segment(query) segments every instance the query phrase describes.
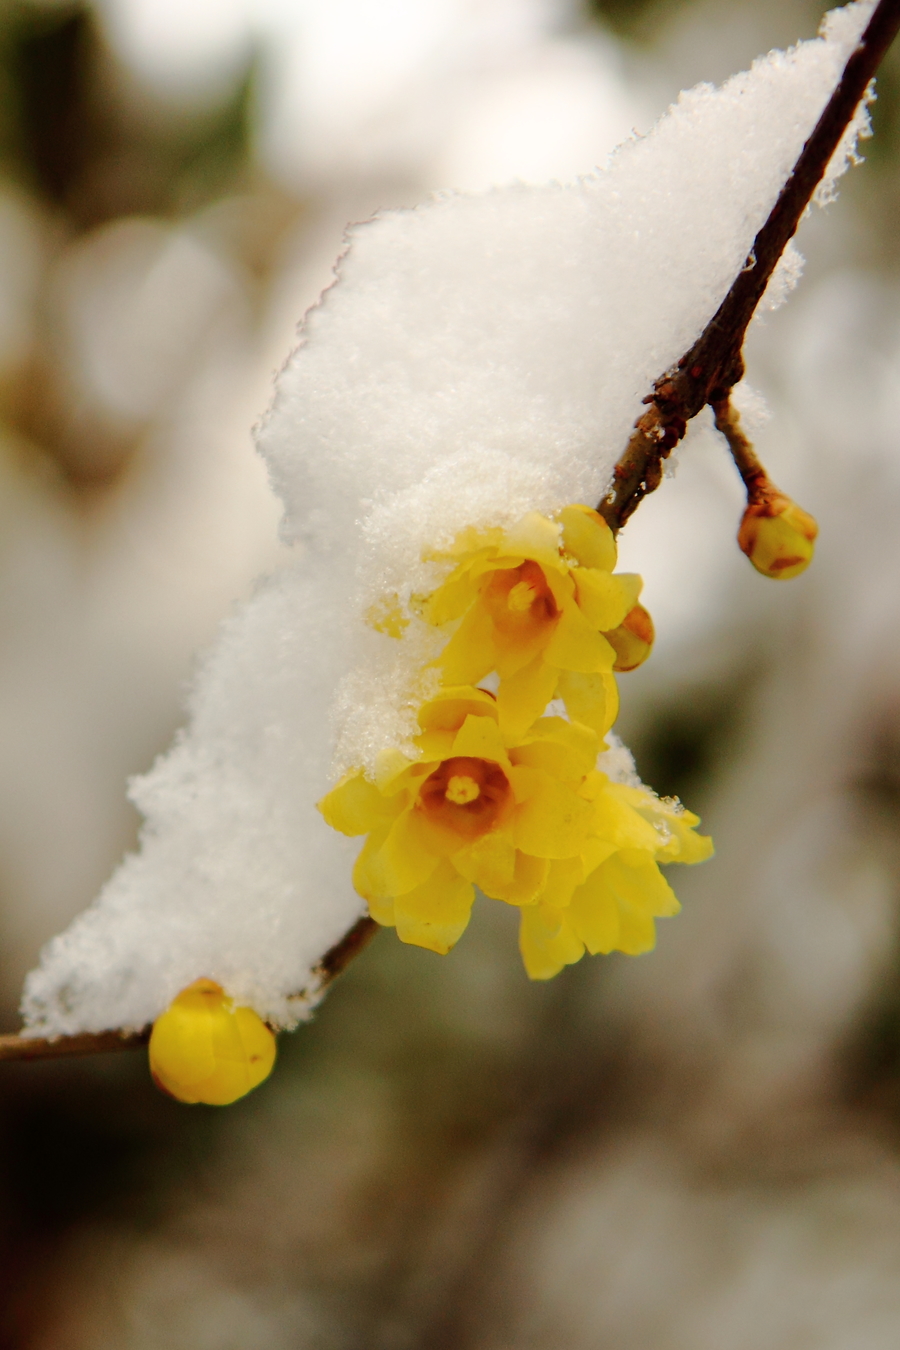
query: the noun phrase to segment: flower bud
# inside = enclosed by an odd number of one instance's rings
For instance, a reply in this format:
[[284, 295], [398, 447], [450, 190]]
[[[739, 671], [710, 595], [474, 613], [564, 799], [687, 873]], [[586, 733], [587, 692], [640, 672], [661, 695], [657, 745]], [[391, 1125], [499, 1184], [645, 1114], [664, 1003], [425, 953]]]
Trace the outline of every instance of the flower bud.
[[812, 559], [818, 528], [816, 520], [784, 494], [775, 489], [762, 500], [748, 504], [743, 516], [737, 538], [740, 547], [760, 574], [775, 579], [790, 579], [804, 571]]
[[154, 1024], [149, 1045], [150, 1069], [155, 1082], [165, 1092], [183, 1102], [226, 1105], [245, 1095], [267, 1078], [274, 1064], [276, 1051], [275, 1037], [255, 1011], [246, 1007], [235, 1007], [219, 985], [208, 979], [199, 979], [183, 990]]
[[640, 666], [649, 656], [654, 640], [654, 627], [650, 614], [642, 605], [636, 604], [629, 612], [623, 621], [616, 629], [607, 632], [603, 635], [617, 653], [613, 669], [618, 672], [628, 672]]

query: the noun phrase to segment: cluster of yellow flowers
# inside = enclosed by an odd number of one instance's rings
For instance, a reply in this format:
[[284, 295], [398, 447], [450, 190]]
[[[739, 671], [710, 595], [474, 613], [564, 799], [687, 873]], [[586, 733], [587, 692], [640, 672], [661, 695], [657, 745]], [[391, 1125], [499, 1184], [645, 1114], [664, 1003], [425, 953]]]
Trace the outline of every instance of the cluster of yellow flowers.
[[[395, 927], [401, 940], [446, 954], [468, 924], [476, 888], [521, 910], [520, 947], [528, 975], [546, 980], [585, 953], [645, 952], [655, 945], [655, 917], [675, 914], [680, 907], [658, 864], [701, 861], [712, 853], [711, 840], [695, 833], [699, 818], [642, 787], [614, 782], [596, 765], [619, 706], [614, 672], [633, 669], [648, 656], [653, 640], [652, 622], [639, 602], [640, 577], [616, 573], [616, 540], [600, 515], [585, 506], [568, 506], [553, 519], [531, 512], [510, 529], [467, 530], [435, 560], [453, 564], [447, 580], [417, 606], [424, 620], [448, 634], [439, 658], [441, 690], [418, 709], [414, 755], [396, 749], [381, 753], [372, 779], [359, 770], [350, 773], [318, 804], [327, 822], [347, 835], [367, 835], [354, 869], [353, 882], [379, 924]], [[150, 1043], [150, 1066], [157, 1084], [180, 1101], [227, 1105], [267, 1078], [275, 1059], [275, 1037], [251, 1008], [236, 1007], [217, 983], [203, 978], [181, 992], [154, 1026]], [[369, 620], [398, 639], [409, 622], [391, 601]], [[561, 701], [568, 716], [544, 715], [554, 699]], [[477, 686], [494, 675], [497, 693]]]
[[[448, 634], [438, 661], [443, 688], [419, 709], [415, 758], [397, 749], [381, 753], [372, 779], [359, 770], [349, 773], [318, 805], [328, 823], [345, 834], [367, 836], [354, 870], [354, 884], [379, 924], [395, 927], [401, 940], [446, 954], [462, 934], [469, 920], [475, 888], [521, 909], [520, 948], [529, 976], [547, 979], [588, 951], [641, 953], [655, 945], [655, 917], [677, 913], [679, 905], [657, 864], [700, 861], [712, 853], [711, 840], [695, 833], [698, 818], [644, 788], [613, 782], [596, 765], [619, 707], [614, 672], [633, 669], [649, 654], [654, 636], [649, 614], [639, 605], [640, 577], [614, 573], [617, 549], [611, 530], [595, 511], [579, 505], [564, 508], [554, 519], [531, 512], [510, 529], [465, 530], [449, 550], [431, 556], [455, 564], [443, 584], [419, 602], [421, 617]], [[393, 606], [376, 625], [398, 637], [403, 628]], [[564, 703], [567, 717], [543, 715], [554, 698]], [[496, 694], [477, 685], [491, 674], [497, 679]]]

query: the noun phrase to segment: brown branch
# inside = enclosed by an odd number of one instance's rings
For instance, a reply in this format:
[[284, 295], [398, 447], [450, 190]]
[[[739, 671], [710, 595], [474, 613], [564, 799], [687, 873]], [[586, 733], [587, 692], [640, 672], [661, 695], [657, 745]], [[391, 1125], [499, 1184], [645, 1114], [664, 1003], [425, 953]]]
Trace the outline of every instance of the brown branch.
[[[45, 1037], [28, 1037], [18, 1034], [0, 1035], [0, 1061], [52, 1058], [135, 1049], [145, 1046], [149, 1042], [151, 1026], [134, 1031], [109, 1030], [97, 1033], [83, 1033], [69, 1036]], [[364, 915], [322, 959], [314, 973], [321, 978], [316, 990], [317, 994], [328, 987], [369, 942], [378, 928], [376, 921]]]
[[[721, 406], [724, 430], [742, 473], [740, 453], [749, 474], [765, 474], [734, 419], [726, 415], [730, 390], [743, 374], [742, 347], [746, 329], [778, 261], [807, 206], [888, 47], [900, 27], [900, 0], [880, 0], [871, 20], [769, 216], [759, 232], [745, 266], [701, 336], [673, 370], [660, 377], [624, 453], [616, 467], [612, 491], [598, 508], [616, 532], [623, 526], [643, 497], [661, 482], [663, 462], [684, 434], [688, 423], [708, 402]], [[51, 1038], [27, 1038], [17, 1034], [0, 1036], [0, 1060], [48, 1058], [135, 1048], [147, 1044], [150, 1028], [134, 1032], [109, 1031]], [[323, 958], [316, 972], [321, 978], [319, 989], [326, 988], [364, 947], [378, 928], [374, 920], [363, 916]]]
[[673, 369], [660, 376], [645, 403], [650, 406], [637, 422], [628, 444], [615, 469], [611, 491], [597, 508], [615, 532], [622, 528], [644, 496], [656, 489], [662, 479], [662, 464], [684, 435], [689, 421], [708, 403], [722, 402], [743, 375], [742, 351], [746, 330], [780, 257], [798, 225], [882, 59], [900, 27], [900, 0], [880, 0], [832, 95], [756, 239], [743, 269], [699, 338]]

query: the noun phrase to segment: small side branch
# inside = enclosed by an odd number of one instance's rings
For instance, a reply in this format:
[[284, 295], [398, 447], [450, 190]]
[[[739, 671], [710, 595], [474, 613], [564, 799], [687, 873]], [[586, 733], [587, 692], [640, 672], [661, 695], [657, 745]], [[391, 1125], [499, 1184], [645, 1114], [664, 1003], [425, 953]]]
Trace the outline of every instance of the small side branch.
[[663, 462], [685, 434], [688, 422], [708, 403], [721, 403], [744, 374], [742, 351], [746, 330], [773, 272], [822, 178], [882, 59], [900, 28], [900, 0], [880, 0], [864, 33], [768, 217], [758, 233], [746, 262], [706, 329], [674, 368], [660, 377], [645, 402], [650, 406], [637, 423], [627, 446], [615, 469], [612, 489], [597, 508], [615, 532], [621, 529], [643, 498], [660, 484]]

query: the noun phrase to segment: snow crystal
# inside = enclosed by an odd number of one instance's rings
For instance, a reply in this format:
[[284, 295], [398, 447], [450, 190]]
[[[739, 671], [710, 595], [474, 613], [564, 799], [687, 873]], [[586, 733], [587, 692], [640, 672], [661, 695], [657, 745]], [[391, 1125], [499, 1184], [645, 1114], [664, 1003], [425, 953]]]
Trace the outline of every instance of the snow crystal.
[[[447, 195], [415, 210], [389, 212], [352, 229], [336, 282], [307, 317], [299, 346], [279, 376], [274, 402], [258, 441], [285, 506], [284, 536], [305, 546], [294, 568], [265, 585], [226, 625], [197, 682], [189, 729], [132, 792], [147, 821], [139, 854], [126, 860], [89, 911], [49, 945], [27, 984], [23, 1010], [30, 1031], [56, 1033], [145, 1023], [193, 978], [208, 975], [277, 1024], [291, 1023], [314, 995], [316, 962], [363, 908], [349, 884], [355, 845], [325, 827], [313, 805], [329, 784], [333, 736], [328, 713], [338, 698], [340, 760], [368, 764], [380, 747], [409, 737], [420, 665], [434, 637], [413, 617], [402, 642], [366, 630], [362, 617], [373, 595], [395, 592], [402, 603], [436, 578], [435, 564], [420, 561], [423, 548], [448, 541], [460, 526], [509, 523], [524, 511], [600, 499], [648, 387], [694, 340], [726, 293], [874, 7], [866, 0], [831, 14], [823, 37], [763, 58], [718, 90], [704, 84], [683, 95], [649, 135], [621, 146], [607, 167], [570, 185], [516, 186], [476, 196]], [[848, 139], [831, 165], [832, 179], [846, 167], [855, 149]], [[627, 751], [613, 748], [608, 766], [628, 776]]]

